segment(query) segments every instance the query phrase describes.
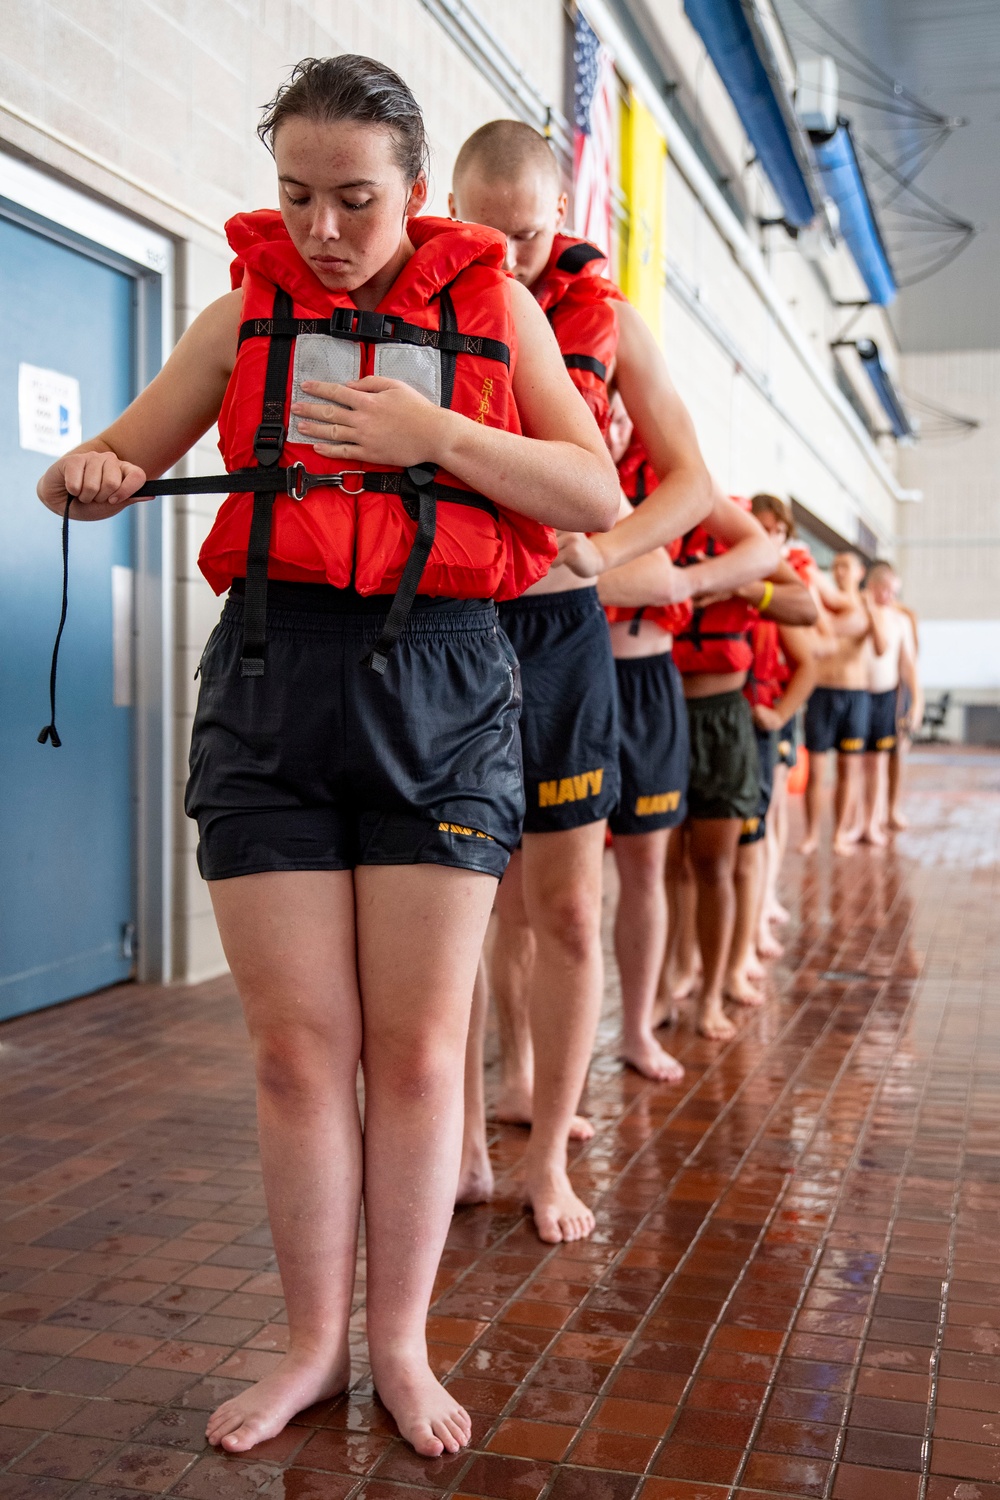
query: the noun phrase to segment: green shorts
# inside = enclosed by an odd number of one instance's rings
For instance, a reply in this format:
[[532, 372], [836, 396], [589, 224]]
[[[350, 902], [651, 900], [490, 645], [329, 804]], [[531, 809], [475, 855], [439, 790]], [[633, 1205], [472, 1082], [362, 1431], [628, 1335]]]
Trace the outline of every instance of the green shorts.
[[737, 819], [742, 822], [757, 816], [760, 793], [760, 768], [751, 708], [740, 690], [687, 700], [691, 751], [688, 814], [693, 819]]

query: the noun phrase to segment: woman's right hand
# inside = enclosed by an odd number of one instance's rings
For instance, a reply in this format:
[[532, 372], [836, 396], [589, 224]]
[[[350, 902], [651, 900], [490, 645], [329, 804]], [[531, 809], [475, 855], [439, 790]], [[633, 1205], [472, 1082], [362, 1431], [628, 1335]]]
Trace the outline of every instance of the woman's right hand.
[[73, 496], [70, 517], [76, 520], [100, 520], [119, 513], [135, 492], [145, 482], [146, 476], [142, 469], [106, 451], [76, 451], [61, 458], [48, 469], [38, 483], [37, 494], [44, 505], [62, 517], [67, 498]]

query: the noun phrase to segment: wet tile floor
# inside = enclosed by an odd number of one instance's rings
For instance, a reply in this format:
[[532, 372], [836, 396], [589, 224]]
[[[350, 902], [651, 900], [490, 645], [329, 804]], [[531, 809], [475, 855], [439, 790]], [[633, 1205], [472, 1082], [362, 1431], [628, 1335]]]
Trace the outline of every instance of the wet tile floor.
[[0, 1027], [0, 1500], [114, 1500], [159, 1494], [218, 1500], [264, 1494], [302, 1500], [425, 1500], [454, 1495], [506, 1500], [727, 1500], [772, 1495], [848, 1500], [992, 1500], [1000, 1498], [1000, 946], [995, 918], [1000, 852], [1000, 756], [925, 750], [914, 756], [910, 829], [893, 851], [789, 863], [785, 892], [795, 914], [766, 1009], [742, 1015], [739, 1036], [725, 1047], [698, 1039], [685, 1019], [673, 1041], [688, 1070], [682, 1087], [652, 1086], [615, 1063], [614, 974], [587, 1101], [598, 1134], [575, 1155], [574, 1181], [597, 1207], [598, 1231], [588, 1243], [543, 1248], [519, 1210], [513, 1177], [524, 1134], [498, 1127], [492, 1143], [502, 1189], [496, 1203], [455, 1216], [429, 1327], [435, 1364], [474, 1416], [472, 1449], [431, 1463], [402, 1446], [364, 1379], [363, 1282], [359, 1279], [353, 1394], [304, 1414], [281, 1436], [241, 1461], [212, 1454], [202, 1437], [206, 1409], [274, 1366], [286, 1334], [257, 1168], [248, 1055], [230, 982], [166, 991], [127, 986]]

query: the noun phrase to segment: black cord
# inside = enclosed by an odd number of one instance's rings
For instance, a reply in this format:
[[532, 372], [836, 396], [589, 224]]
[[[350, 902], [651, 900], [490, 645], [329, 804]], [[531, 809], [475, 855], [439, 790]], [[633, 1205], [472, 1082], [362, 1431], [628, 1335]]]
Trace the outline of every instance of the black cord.
[[57, 731], [55, 722], [56, 710], [56, 689], [58, 658], [61, 640], [67, 615], [68, 601], [68, 571], [69, 527], [70, 513], [73, 497], [67, 496], [62, 521], [62, 593], [60, 617], [51, 659], [49, 692], [50, 696], [50, 722], [38, 733], [37, 740], [40, 744], [51, 743], [54, 748], [60, 748], [62, 743]]

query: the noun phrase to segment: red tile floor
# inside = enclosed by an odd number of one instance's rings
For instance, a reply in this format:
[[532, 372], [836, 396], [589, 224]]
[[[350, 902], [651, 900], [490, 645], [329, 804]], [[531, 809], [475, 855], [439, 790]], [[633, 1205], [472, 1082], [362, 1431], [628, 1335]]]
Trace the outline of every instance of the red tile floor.
[[739, 1036], [727, 1047], [698, 1040], [685, 1020], [674, 1042], [689, 1071], [682, 1087], [652, 1086], [615, 1062], [613, 981], [587, 1100], [598, 1134], [575, 1155], [574, 1180], [598, 1208], [593, 1239], [557, 1249], [539, 1245], [519, 1209], [512, 1178], [524, 1135], [499, 1127], [492, 1139], [502, 1192], [495, 1204], [456, 1215], [429, 1327], [435, 1363], [475, 1417], [473, 1447], [457, 1457], [423, 1461], [400, 1443], [365, 1382], [362, 1315], [356, 1340], [358, 1382], [349, 1397], [307, 1412], [279, 1438], [239, 1461], [205, 1450], [205, 1411], [275, 1364], [285, 1331], [257, 1169], [250, 1067], [232, 986], [224, 980], [191, 989], [120, 988], [0, 1027], [0, 1500], [116, 1500], [162, 1493], [208, 1500], [264, 1494], [298, 1500], [430, 1500], [453, 1495], [525, 1500], [732, 1500], [767, 1495], [863, 1500], [982, 1500], [1000, 1497], [1000, 991], [1000, 946], [994, 914], [1000, 857], [1000, 756], [924, 750], [913, 763], [912, 829], [892, 851], [790, 863], [785, 889], [795, 915], [766, 1009], [742, 1015]]

